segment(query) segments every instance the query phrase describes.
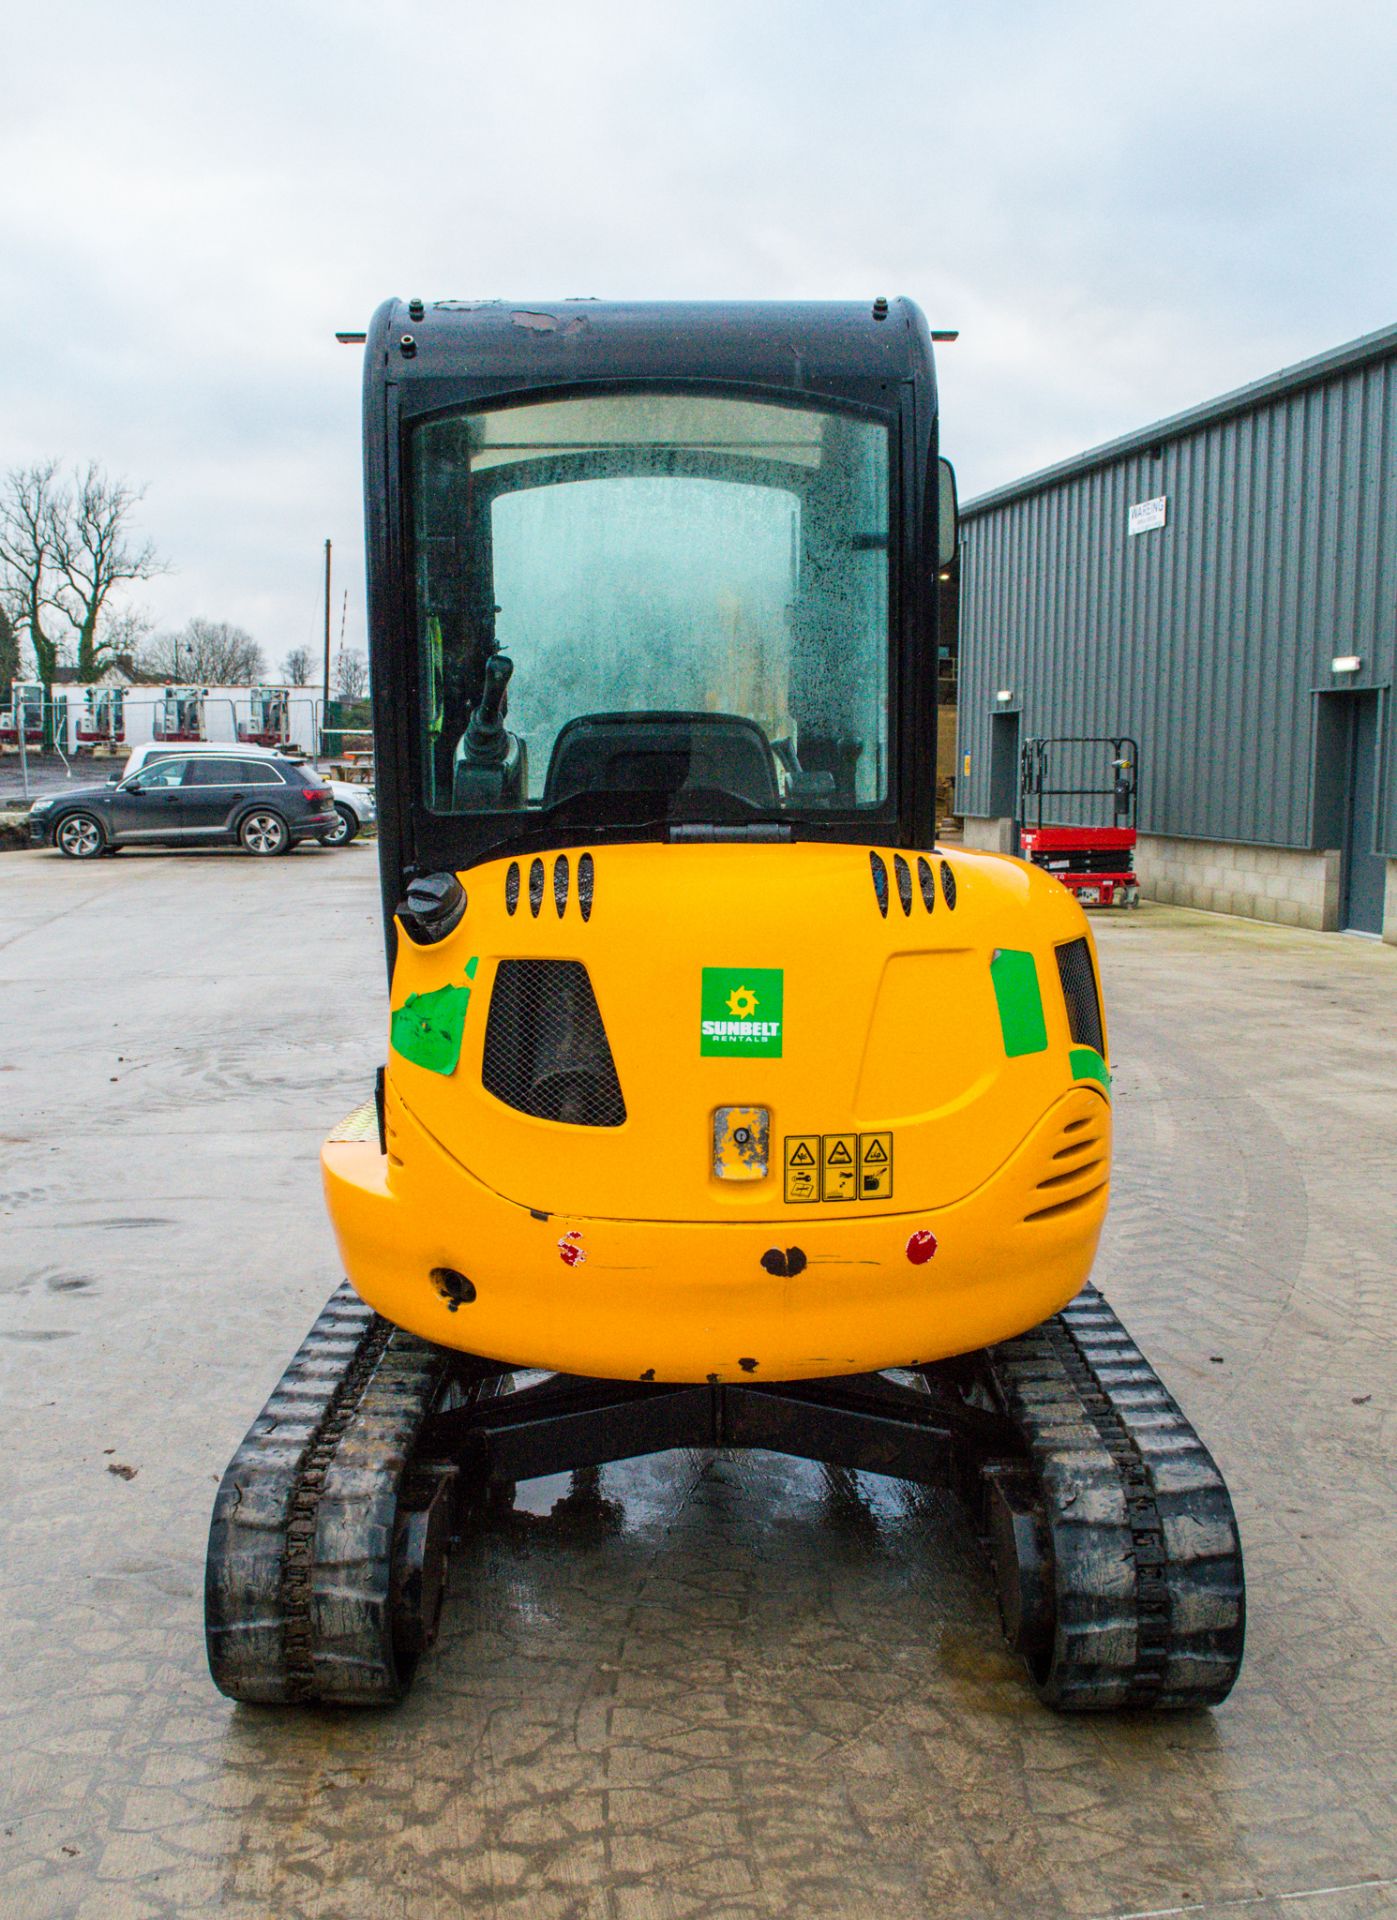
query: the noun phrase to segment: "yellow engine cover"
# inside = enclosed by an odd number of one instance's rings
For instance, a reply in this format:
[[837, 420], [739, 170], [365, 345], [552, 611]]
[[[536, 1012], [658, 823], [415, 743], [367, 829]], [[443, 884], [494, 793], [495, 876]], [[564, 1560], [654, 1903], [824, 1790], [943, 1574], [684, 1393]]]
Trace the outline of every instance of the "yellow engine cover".
[[[1109, 1075], [1102, 1055], [1074, 1040], [1055, 949], [1091, 939], [1082, 910], [1056, 880], [1014, 859], [960, 851], [902, 854], [841, 845], [721, 842], [621, 846], [488, 864], [463, 874], [468, 911], [445, 941], [419, 948], [400, 929], [386, 1091], [387, 1155], [374, 1138], [331, 1138], [322, 1156], [330, 1208], [351, 1282], [386, 1317], [432, 1340], [491, 1358], [608, 1377], [789, 1379], [929, 1361], [1011, 1336], [1058, 1310], [1087, 1278], [1107, 1204], [1110, 1139]], [[567, 961], [585, 968], [621, 1095], [599, 1125], [543, 1117], [501, 1066], [529, 1037], [507, 1029], [502, 965]]]

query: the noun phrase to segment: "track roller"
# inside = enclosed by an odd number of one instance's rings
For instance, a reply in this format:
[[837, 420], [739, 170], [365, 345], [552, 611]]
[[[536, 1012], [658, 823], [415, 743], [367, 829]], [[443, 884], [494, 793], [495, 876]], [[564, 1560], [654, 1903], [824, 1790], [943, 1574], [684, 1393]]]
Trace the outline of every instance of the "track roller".
[[1099, 1293], [1088, 1286], [1062, 1313], [1020, 1338], [987, 1351], [984, 1361], [995, 1398], [1028, 1442], [1033, 1476], [991, 1468], [985, 1474], [987, 1523], [1007, 1638], [1024, 1658], [1038, 1697], [1055, 1708], [1074, 1711], [1129, 1708], [1185, 1710], [1216, 1705], [1228, 1695], [1240, 1668], [1245, 1634], [1245, 1594], [1240, 1543], [1230, 1497], [1212, 1457]]
[[206, 1566], [206, 1641], [212, 1678], [229, 1697], [252, 1703], [388, 1704], [400, 1698], [437, 1630], [457, 1488], [456, 1467], [412, 1464], [412, 1448], [423, 1423], [448, 1393], [467, 1399], [481, 1381], [462, 1383], [459, 1357], [434, 1348], [380, 1320], [345, 1284], [332, 1296], [232, 1460], [216, 1495]]

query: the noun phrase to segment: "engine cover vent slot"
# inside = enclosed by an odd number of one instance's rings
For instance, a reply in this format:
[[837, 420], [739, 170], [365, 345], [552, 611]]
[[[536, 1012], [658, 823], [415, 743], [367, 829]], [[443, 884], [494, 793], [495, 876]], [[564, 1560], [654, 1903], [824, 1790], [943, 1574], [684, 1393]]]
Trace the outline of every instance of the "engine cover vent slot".
[[948, 910], [956, 907], [957, 885], [953, 868], [943, 858], [940, 862], [940, 876], [942, 893]]
[[924, 856], [919, 856], [917, 862], [918, 880], [924, 907], [928, 913], [934, 911], [936, 900], [936, 889], [934, 873], [930, 864]]
[[626, 1121], [626, 1110], [610, 1047], [587, 970], [580, 962], [551, 960], [504, 960], [497, 967], [484, 1043], [482, 1078], [485, 1089], [505, 1105], [534, 1117], [578, 1126], [615, 1127]]
[[570, 882], [570, 872], [569, 863], [565, 855], [558, 855], [554, 862], [553, 873], [553, 891], [556, 912], [559, 918], [563, 917], [567, 904]]
[[905, 916], [910, 916], [912, 903], [912, 886], [911, 873], [907, 860], [899, 854], [894, 856], [894, 868], [897, 892], [900, 906]]
[[875, 851], [870, 850], [869, 857], [873, 885], [880, 913], [886, 919], [888, 911], [889, 893], [888, 876], [886, 866], [880, 855]]
[[507, 870], [505, 881], [505, 900], [507, 913], [512, 917], [517, 910], [520, 894], [520, 870], [517, 862], [511, 862]]
[[545, 873], [543, 860], [534, 857], [530, 866], [528, 894], [531, 913], [536, 918], [540, 912], [544, 890]]
[[577, 885], [577, 895], [582, 917], [585, 922], [590, 920], [594, 896], [595, 872], [593, 857], [590, 853], [583, 853], [578, 862]]
[[1105, 1052], [1103, 1026], [1098, 988], [1088, 942], [1084, 936], [1056, 948], [1056, 957], [1072, 1040], [1076, 1045], [1089, 1047], [1104, 1058]]

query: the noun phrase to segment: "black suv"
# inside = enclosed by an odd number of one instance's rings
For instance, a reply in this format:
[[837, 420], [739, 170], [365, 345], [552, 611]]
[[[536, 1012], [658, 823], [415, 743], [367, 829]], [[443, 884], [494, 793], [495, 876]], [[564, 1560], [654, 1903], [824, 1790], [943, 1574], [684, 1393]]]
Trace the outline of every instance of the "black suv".
[[231, 749], [229, 755], [176, 756], [149, 762], [127, 779], [46, 796], [34, 802], [29, 815], [31, 846], [55, 845], [71, 859], [91, 858], [130, 845], [194, 846], [237, 841], [246, 851], [264, 856], [286, 853], [298, 842], [333, 835], [338, 823], [330, 792], [315, 773], [282, 758], [241, 758]]

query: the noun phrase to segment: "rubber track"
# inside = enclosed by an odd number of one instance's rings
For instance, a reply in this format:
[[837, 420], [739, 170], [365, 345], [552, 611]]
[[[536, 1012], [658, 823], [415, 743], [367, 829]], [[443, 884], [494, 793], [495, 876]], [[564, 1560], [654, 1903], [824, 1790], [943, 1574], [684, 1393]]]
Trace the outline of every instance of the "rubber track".
[[206, 1576], [206, 1635], [210, 1670], [222, 1692], [249, 1703], [280, 1704], [304, 1701], [361, 1705], [397, 1700], [411, 1675], [394, 1657], [389, 1584], [398, 1493], [414, 1437], [438, 1393], [451, 1357], [380, 1320], [345, 1282], [331, 1297], [231, 1461], [218, 1491], [211, 1525]]
[[1052, 1553], [1057, 1615], [1053, 1650], [1031, 1677], [1042, 1700], [1065, 1710], [1144, 1708], [1180, 1710], [1216, 1705], [1229, 1693], [1241, 1662], [1245, 1628], [1245, 1597], [1240, 1543], [1230, 1497], [1212, 1457], [1099, 1292], [1089, 1285], [1061, 1314], [1017, 1339], [988, 1350], [986, 1360], [1001, 1405], [1025, 1432], [1040, 1479]]

